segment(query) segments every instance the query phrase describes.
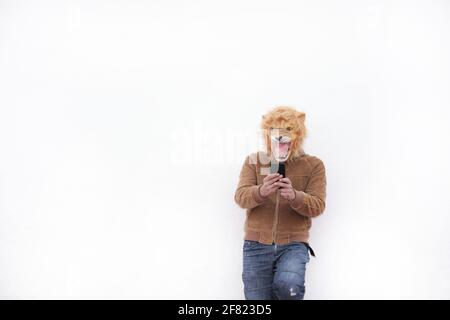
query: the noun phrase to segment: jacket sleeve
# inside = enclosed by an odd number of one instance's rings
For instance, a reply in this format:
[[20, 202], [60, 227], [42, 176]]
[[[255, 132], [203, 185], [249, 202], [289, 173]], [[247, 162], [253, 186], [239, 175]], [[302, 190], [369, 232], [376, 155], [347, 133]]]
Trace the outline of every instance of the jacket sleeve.
[[315, 166], [313, 170], [307, 186], [305, 192], [301, 191], [295, 190], [296, 196], [294, 200], [290, 204], [293, 209], [300, 214], [309, 217], [315, 217], [323, 213], [325, 209], [326, 189], [326, 179], [325, 168], [323, 162], [319, 160], [319, 163]]
[[262, 197], [259, 192], [260, 185], [257, 184], [257, 178], [256, 165], [249, 162], [251, 156], [247, 156], [241, 169], [238, 186], [235, 192], [235, 202], [242, 208], [246, 209], [250, 209], [258, 206], [263, 203], [266, 199], [266, 197]]

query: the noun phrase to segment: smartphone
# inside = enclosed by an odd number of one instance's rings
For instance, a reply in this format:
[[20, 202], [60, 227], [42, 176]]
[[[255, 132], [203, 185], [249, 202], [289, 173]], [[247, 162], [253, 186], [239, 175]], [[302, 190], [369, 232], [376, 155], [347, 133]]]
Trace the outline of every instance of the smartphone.
[[278, 173], [282, 175], [283, 179], [285, 176], [285, 164], [284, 162], [280, 162], [279, 164], [278, 162]]

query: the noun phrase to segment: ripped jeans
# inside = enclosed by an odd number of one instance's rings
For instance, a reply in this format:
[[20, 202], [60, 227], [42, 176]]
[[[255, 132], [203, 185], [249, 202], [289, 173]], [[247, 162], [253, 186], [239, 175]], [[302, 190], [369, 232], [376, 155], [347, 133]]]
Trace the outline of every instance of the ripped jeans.
[[305, 278], [306, 264], [310, 261], [309, 248], [307, 244], [300, 242], [293, 242], [282, 245], [269, 245], [250, 240], [244, 240], [243, 249], [243, 267], [242, 278], [244, 285], [245, 298], [248, 300], [302, 300], [305, 292]]

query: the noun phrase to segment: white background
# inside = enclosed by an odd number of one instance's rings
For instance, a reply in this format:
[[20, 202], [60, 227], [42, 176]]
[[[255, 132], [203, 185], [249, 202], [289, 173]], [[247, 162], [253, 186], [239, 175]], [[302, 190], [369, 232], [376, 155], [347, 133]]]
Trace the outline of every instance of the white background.
[[326, 213], [314, 220], [311, 243], [318, 256], [308, 264], [306, 299], [450, 298], [450, 150], [450, 1], [127, 1], [29, 1], [0, 1], [0, 298], [64, 298], [243, 299], [241, 276], [244, 211], [234, 203], [234, 193], [244, 155], [260, 148], [257, 133], [261, 115], [277, 104], [292, 105], [305, 112], [309, 135], [304, 151], [325, 161], [328, 181]]

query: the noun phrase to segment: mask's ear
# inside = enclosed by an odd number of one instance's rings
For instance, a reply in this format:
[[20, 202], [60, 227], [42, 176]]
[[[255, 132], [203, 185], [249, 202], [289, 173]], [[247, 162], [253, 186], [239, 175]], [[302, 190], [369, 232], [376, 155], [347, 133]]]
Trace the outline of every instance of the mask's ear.
[[304, 112], [298, 112], [297, 116], [296, 116], [298, 120], [303, 121], [304, 121], [306, 116]]

